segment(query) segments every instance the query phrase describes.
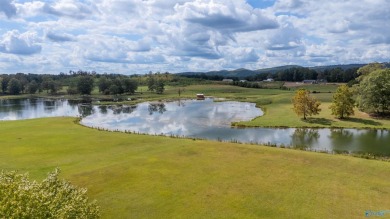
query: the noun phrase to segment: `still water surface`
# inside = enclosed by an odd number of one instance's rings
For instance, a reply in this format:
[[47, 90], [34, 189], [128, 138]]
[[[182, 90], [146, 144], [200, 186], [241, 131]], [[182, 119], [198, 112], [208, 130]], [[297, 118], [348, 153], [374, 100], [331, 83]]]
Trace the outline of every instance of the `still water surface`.
[[65, 100], [24, 99], [22, 100], [0, 100], [0, 120], [12, 120], [59, 116], [83, 116], [81, 124], [92, 127], [98, 127], [111, 130], [129, 131], [152, 134], [174, 135], [227, 141], [234, 140], [242, 142], [265, 143], [299, 147], [311, 150], [317, 150], [373, 153], [384, 155], [390, 155], [390, 130], [327, 129], [302, 129], [290, 128], [286, 129], [270, 128], [248, 128], [242, 129], [230, 127], [231, 122], [250, 120], [264, 114], [253, 103], [230, 102], [214, 102], [211, 98], [201, 101], [191, 100], [168, 102], [141, 103], [136, 106], [96, 106]]

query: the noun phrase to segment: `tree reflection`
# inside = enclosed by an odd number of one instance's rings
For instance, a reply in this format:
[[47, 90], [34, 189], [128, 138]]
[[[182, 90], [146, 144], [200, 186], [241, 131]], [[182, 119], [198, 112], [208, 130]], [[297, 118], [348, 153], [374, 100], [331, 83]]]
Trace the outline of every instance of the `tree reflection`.
[[107, 114], [108, 110], [108, 107], [106, 106], [98, 106], [99, 110], [100, 113], [104, 115]]
[[94, 113], [94, 109], [92, 105], [80, 105], [78, 108], [79, 113], [81, 116], [82, 117], [86, 117], [93, 114]]
[[157, 112], [161, 114], [162, 114], [167, 111], [166, 108], [166, 107], [164, 103], [150, 103], [148, 107], [149, 115], [151, 115], [155, 112]]
[[320, 135], [317, 129], [297, 128], [296, 128], [293, 135], [291, 136], [292, 138], [293, 143], [294, 147], [302, 149], [306, 149], [315, 143], [318, 142]]
[[177, 102], [177, 105], [180, 107], [185, 107], [185, 102], [179, 99]]
[[122, 108], [122, 113], [129, 114], [133, 112], [136, 108], [136, 106], [125, 106], [123, 107]]
[[353, 140], [353, 133], [350, 131], [346, 129], [331, 129], [330, 132], [329, 139], [330, 139], [332, 143], [333, 151], [340, 153], [342, 153], [352, 151], [357, 149], [359, 147], [356, 145], [351, 145], [351, 143]]
[[116, 115], [124, 113], [122, 114], [128, 114], [133, 112], [136, 108], [136, 106], [117, 106], [112, 109], [113, 110], [113, 114]]
[[28, 103], [26, 103], [26, 100], [20, 99], [11, 99], [9, 100], [0, 100], [0, 112], [7, 112], [12, 111], [17, 112], [22, 110]]

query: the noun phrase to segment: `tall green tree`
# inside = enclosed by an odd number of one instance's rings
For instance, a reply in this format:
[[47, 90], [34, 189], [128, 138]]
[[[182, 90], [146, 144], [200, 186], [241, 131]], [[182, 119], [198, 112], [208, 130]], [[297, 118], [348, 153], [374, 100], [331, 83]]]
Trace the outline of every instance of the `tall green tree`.
[[138, 83], [137, 81], [133, 79], [127, 78], [128, 79], [124, 79], [122, 84], [123, 84], [124, 91], [131, 94], [134, 94], [138, 87]]
[[94, 80], [92, 76], [87, 75], [83, 75], [79, 77], [77, 84], [77, 89], [80, 94], [86, 95], [90, 95], [94, 87]]
[[334, 114], [337, 118], [342, 119], [349, 116], [354, 115], [354, 109], [353, 111], [355, 101], [354, 101], [353, 97], [353, 93], [351, 89], [346, 85], [340, 85], [333, 96], [333, 100], [331, 105], [330, 107], [333, 116]]
[[1, 85], [2, 83], [1, 89], [2, 93], [6, 93], [8, 89], [8, 83], [10, 79], [10, 77], [5, 75], [3, 75], [2, 78]]
[[4, 92], [3, 91], [3, 79], [4, 78], [0, 77], [0, 93]]
[[13, 78], [9, 81], [8, 90], [9, 94], [14, 95], [18, 95], [22, 91], [22, 87], [20, 81], [18, 79], [14, 78]]
[[379, 69], [365, 75], [358, 85], [355, 86], [355, 89], [358, 94], [357, 101], [358, 106], [360, 110], [370, 113], [382, 114], [386, 114], [390, 113], [390, 69]]
[[151, 92], [155, 91], [156, 87], [156, 81], [153, 76], [148, 76], [147, 81], [148, 91], [153, 91]]
[[306, 120], [307, 116], [316, 115], [322, 110], [319, 107], [321, 103], [315, 98], [311, 96], [309, 91], [304, 89], [300, 89], [296, 91], [295, 95], [292, 99], [294, 112], [299, 116], [303, 116], [303, 119]]
[[384, 69], [384, 65], [380, 63], [374, 62], [376, 63], [371, 63], [362, 67], [358, 69], [357, 74], [360, 76], [364, 76], [359, 78], [361, 79], [365, 76], [377, 70]]
[[109, 94], [109, 90], [112, 83], [111, 80], [105, 77], [101, 77], [99, 80], [98, 84], [99, 92], [106, 94]]
[[34, 94], [38, 91], [39, 87], [39, 84], [34, 80], [29, 83], [28, 84], [26, 89], [29, 94]]
[[163, 93], [165, 89], [165, 85], [163, 81], [162, 80], [158, 80], [155, 85], [155, 91], [157, 94], [161, 94]]

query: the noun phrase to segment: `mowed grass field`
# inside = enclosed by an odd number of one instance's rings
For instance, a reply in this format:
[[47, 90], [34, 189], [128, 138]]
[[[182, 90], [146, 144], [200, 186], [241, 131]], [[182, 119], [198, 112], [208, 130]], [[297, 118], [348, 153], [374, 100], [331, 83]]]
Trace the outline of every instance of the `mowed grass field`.
[[31, 178], [39, 180], [56, 167], [63, 169], [61, 176], [76, 185], [88, 188], [88, 196], [99, 201], [103, 218], [300, 218], [364, 218], [366, 210], [388, 210], [390, 206], [390, 163], [338, 155], [333, 155], [268, 147], [185, 139], [176, 139], [165, 137], [106, 132], [83, 127], [74, 123], [74, 118], [47, 118], [31, 120], [0, 122], [0, 169], [30, 173]]

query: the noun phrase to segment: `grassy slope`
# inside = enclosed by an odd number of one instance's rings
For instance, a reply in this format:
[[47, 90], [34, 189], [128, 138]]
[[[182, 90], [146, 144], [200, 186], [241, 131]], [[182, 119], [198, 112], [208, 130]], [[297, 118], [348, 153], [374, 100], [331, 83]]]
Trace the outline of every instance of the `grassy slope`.
[[28, 171], [34, 179], [42, 179], [47, 172], [59, 166], [63, 171], [62, 176], [77, 185], [89, 188], [89, 197], [97, 199], [102, 208], [103, 218], [203, 218], [338, 218], [363, 218], [365, 210], [384, 210], [390, 207], [390, 163], [356, 158], [338, 155], [332, 155], [266, 147], [181, 139], [173, 139], [165, 137], [147, 136], [105, 132], [89, 129], [73, 123], [73, 118], [49, 118], [45, 119], [5, 122], [0, 122], [0, 169]]

